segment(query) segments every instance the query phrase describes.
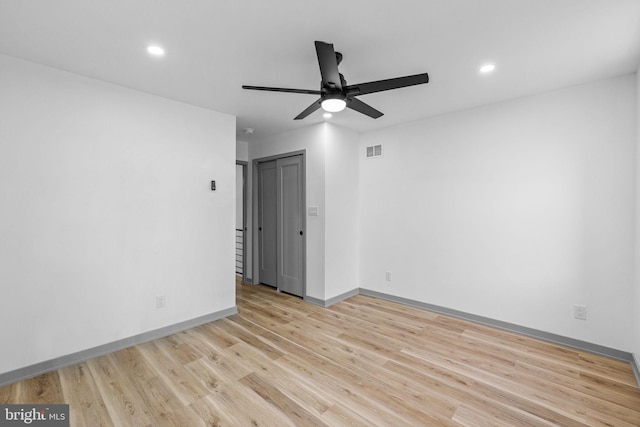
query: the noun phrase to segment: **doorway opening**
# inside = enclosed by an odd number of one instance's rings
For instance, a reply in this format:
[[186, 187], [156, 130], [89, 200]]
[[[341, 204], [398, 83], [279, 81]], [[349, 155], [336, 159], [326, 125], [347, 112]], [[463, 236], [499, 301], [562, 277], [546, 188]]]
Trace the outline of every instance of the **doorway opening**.
[[235, 268], [236, 278], [241, 280], [242, 282], [246, 282], [246, 237], [247, 227], [246, 222], [247, 218], [246, 211], [246, 190], [247, 170], [248, 162], [240, 161], [236, 161], [236, 207], [235, 230]]
[[279, 291], [302, 297], [306, 296], [306, 249], [305, 186], [305, 152], [301, 151], [287, 154], [254, 160], [254, 166], [255, 210], [257, 221], [254, 240], [257, 244], [257, 274], [258, 282], [275, 288]]

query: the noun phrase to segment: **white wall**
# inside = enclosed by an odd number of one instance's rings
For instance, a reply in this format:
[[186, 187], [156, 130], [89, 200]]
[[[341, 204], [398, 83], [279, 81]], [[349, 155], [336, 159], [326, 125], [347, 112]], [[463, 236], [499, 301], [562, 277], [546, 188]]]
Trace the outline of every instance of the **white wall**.
[[359, 137], [357, 133], [338, 126], [326, 125], [325, 160], [325, 287], [324, 300], [330, 299], [359, 287], [358, 244], [359, 216], [358, 173]]
[[[634, 200], [636, 123], [635, 108], [635, 77], [630, 75], [554, 92], [441, 116], [361, 135], [361, 151], [368, 145], [383, 143], [385, 157], [360, 161], [361, 228], [360, 233], [360, 278], [362, 287], [566, 336], [630, 352], [629, 326], [633, 321], [632, 289], [634, 264]], [[588, 305], [588, 321], [573, 319], [573, 304]], [[393, 282], [385, 282], [385, 271], [393, 271]]]
[[248, 161], [249, 156], [248, 151], [249, 150], [248, 146], [249, 146], [248, 142], [240, 141], [236, 141], [236, 160], [243, 161]]
[[[1, 373], [233, 307], [236, 303], [233, 265], [235, 174], [235, 121], [234, 117], [149, 95], [0, 55], [0, 275]], [[155, 295], [166, 295], [166, 308], [158, 311], [155, 307]], [[216, 179], [219, 190], [211, 193], [209, 181]]]
[[[322, 123], [278, 135], [250, 145], [249, 156], [252, 160], [306, 149], [306, 206], [318, 206], [319, 216], [306, 216], [307, 225], [306, 244], [306, 295], [321, 300], [327, 299], [358, 287], [357, 248], [357, 154], [357, 133], [326, 123]], [[257, 260], [257, 247], [253, 248], [253, 239], [247, 242], [248, 248], [252, 248], [252, 259]], [[253, 262], [252, 277], [254, 281], [258, 281], [255, 262]], [[252, 230], [257, 228], [257, 215], [254, 211]], [[253, 199], [250, 211], [255, 204]], [[252, 176], [248, 181], [253, 184]]]
[[634, 302], [634, 323], [631, 329], [633, 336], [633, 350], [636, 363], [636, 366], [640, 367], [640, 67], [636, 73], [636, 212], [636, 225], [635, 266], [635, 275], [633, 300]]

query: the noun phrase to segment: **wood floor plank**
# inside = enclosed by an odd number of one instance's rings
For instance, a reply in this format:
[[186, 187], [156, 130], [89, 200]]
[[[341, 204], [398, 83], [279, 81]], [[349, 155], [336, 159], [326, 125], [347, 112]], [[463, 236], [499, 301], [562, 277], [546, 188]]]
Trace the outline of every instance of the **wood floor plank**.
[[[207, 385], [210, 390], [209, 396], [192, 403], [190, 407], [204, 419], [212, 419], [211, 424], [216, 426], [257, 425], [294, 425], [287, 415], [276, 411], [255, 392], [241, 383], [243, 377], [238, 379], [222, 375], [218, 376], [214, 366], [210, 362], [201, 359], [187, 364], [188, 368], [198, 375]], [[206, 404], [212, 407], [208, 409], [204, 406]]]
[[251, 389], [240, 384], [222, 383], [215, 392], [191, 404], [190, 407], [203, 418], [219, 417], [219, 421], [215, 426], [235, 427], [236, 426], [275, 427], [296, 426], [289, 418], [273, 408]]
[[225, 348], [233, 345], [240, 341], [239, 339], [220, 330], [211, 324], [208, 323], [197, 327], [193, 329], [193, 331], [203, 336], [214, 346], [218, 348]]
[[223, 318], [219, 323], [221, 328], [225, 331], [235, 336], [240, 340], [258, 349], [270, 358], [272, 359], [276, 359], [283, 355], [284, 353], [266, 342], [260, 339], [260, 337], [253, 334], [237, 323]]
[[359, 324], [367, 323], [374, 327], [384, 326], [393, 330], [396, 336], [408, 339], [421, 331], [424, 325], [414, 322], [409, 321], [405, 318], [391, 314], [363, 305], [352, 303], [347, 300], [332, 307], [330, 310], [345, 314], [357, 320]]
[[204, 387], [190, 371], [184, 367], [172, 353], [172, 348], [169, 342], [165, 339], [160, 339], [155, 341], [142, 344], [138, 346], [142, 354], [150, 365], [163, 377], [172, 390], [174, 395], [179, 398], [183, 405], [187, 405], [199, 399], [208, 394], [208, 390]]
[[140, 352], [139, 347], [130, 347], [112, 354], [120, 369], [126, 372], [128, 376], [138, 381], [145, 382], [158, 375], [158, 374], [146, 360]]
[[[548, 416], [548, 406], [558, 405], [556, 410], [558, 419], [571, 418], [581, 420], [581, 416], [577, 412], [576, 407], [577, 399], [570, 394], [564, 394], [562, 390], [558, 390], [554, 388], [533, 388], [528, 386], [526, 382], [520, 382], [512, 378], [513, 370], [501, 370], [493, 369], [489, 371], [476, 367], [466, 361], [461, 361], [422, 351], [406, 350], [407, 355], [414, 356], [435, 366], [444, 372], [456, 374], [457, 378], [465, 378], [467, 383], [471, 385], [471, 391], [476, 390], [486, 395], [488, 399], [501, 400], [512, 400], [512, 406], [521, 409], [528, 406], [526, 402], [531, 401], [537, 405], [535, 411], [544, 417]], [[566, 425], [571, 425], [570, 420], [565, 420]], [[502, 393], [505, 389], [508, 394]], [[486, 390], [492, 390], [489, 394]]]
[[194, 349], [188, 341], [187, 343], [188, 337], [185, 332], [181, 332], [164, 338], [163, 341], [166, 345], [165, 346], [172, 355], [176, 361], [182, 364], [186, 364], [201, 357], [199, 353]]
[[350, 300], [368, 306], [395, 316], [403, 318], [410, 321], [414, 321], [421, 324], [432, 320], [439, 316], [439, 314], [424, 310], [418, 310], [412, 307], [407, 306], [384, 300], [364, 295], [356, 295]]
[[330, 426], [339, 426], [362, 427], [369, 427], [373, 424], [366, 418], [362, 416], [345, 406], [339, 403], [337, 403], [323, 413], [322, 420]]
[[224, 357], [224, 349], [217, 348], [203, 336], [193, 331], [188, 331], [191, 338], [190, 343], [203, 357], [186, 365], [188, 367], [196, 362], [200, 361], [207, 364], [217, 375], [228, 379], [231, 381], [236, 381], [249, 374], [251, 370], [234, 361]]
[[624, 362], [603, 357], [598, 355], [585, 353], [580, 353], [579, 358], [576, 364], [583, 370], [590, 372], [636, 387], [638, 386], [633, 375], [633, 371], [629, 363]]
[[7, 385], [0, 388], [0, 404], [9, 404], [21, 401], [21, 394], [20, 390], [25, 383], [23, 380], [22, 382], [18, 382]]
[[100, 392], [86, 363], [82, 363], [59, 369], [60, 381], [66, 403], [74, 410], [70, 410], [70, 425], [77, 426], [85, 426], [107, 427], [114, 425]]
[[457, 409], [452, 418], [452, 420], [462, 426], [469, 427], [512, 427], [512, 424], [498, 418], [494, 415], [481, 411], [464, 404], [461, 404]]
[[450, 426], [538, 426], [606, 426], [623, 427], [640, 426], [640, 392], [630, 364], [517, 334], [364, 295], [357, 295], [325, 309], [268, 287], [236, 284], [238, 313], [236, 315], [0, 388], [0, 403], [69, 403], [72, 426], [209, 426]]
[[[137, 393], [131, 385], [128, 377], [124, 371], [121, 371], [117, 363], [112, 355], [105, 355], [86, 362], [89, 369], [114, 425], [144, 427], [153, 425], [153, 415]], [[70, 407], [70, 411], [76, 410]]]
[[64, 403], [64, 399], [61, 386], [58, 372], [54, 371], [36, 376], [25, 381], [22, 387], [20, 387], [21, 397], [24, 401], [35, 404], [58, 403]]
[[429, 370], [417, 368], [418, 364], [411, 368], [408, 364], [401, 364], [391, 360], [385, 367], [395, 373], [409, 377], [416, 377], [427, 383], [431, 382], [433, 387], [437, 387], [443, 395], [483, 413], [490, 417], [505, 421], [511, 425], [523, 425], [542, 426], [548, 424], [547, 418], [552, 415], [557, 421], [557, 425], [578, 427], [586, 425], [578, 421], [574, 420], [560, 412], [556, 414], [538, 403], [524, 399], [515, 392], [509, 392], [496, 394], [492, 393], [493, 389], [471, 378], [458, 374], [451, 374], [445, 369], [436, 367]]
[[178, 397], [173, 394], [173, 390], [171, 385], [167, 383], [163, 377], [157, 376], [142, 384], [138, 390], [143, 399], [152, 412], [155, 426], [167, 426], [200, 427], [205, 425], [204, 421], [188, 406], [183, 405]]
[[289, 398], [300, 404], [304, 404], [314, 415], [320, 415], [332, 405], [333, 401], [324, 397], [322, 393], [318, 393], [316, 389], [310, 387], [294, 375], [289, 371], [283, 368], [278, 364], [272, 363], [272, 360], [258, 349], [250, 346], [245, 343], [239, 343], [234, 346], [225, 350], [229, 357], [246, 366], [253, 373], [258, 373], [263, 378], [268, 380], [272, 385]]
[[370, 420], [373, 425], [411, 425], [408, 421], [401, 416], [378, 402], [364, 391], [353, 386], [353, 379], [347, 381], [344, 377], [353, 377], [352, 373], [336, 371], [334, 366], [329, 363], [317, 363], [317, 361], [310, 362], [303, 357], [288, 353], [276, 362], [285, 364], [292, 370], [310, 379], [326, 394], [333, 397], [334, 401], [342, 402], [355, 412]]
[[278, 389], [255, 373], [252, 373], [241, 379], [240, 383], [252, 389], [266, 401], [288, 416], [293, 421], [296, 426], [327, 426], [326, 424], [303, 407], [287, 396]]
[[207, 427], [214, 427], [229, 426], [233, 425], [233, 422], [218, 405], [216, 405], [215, 399], [210, 395], [209, 395], [190, 404], [189, 406], [194, 413], [197, 414]]

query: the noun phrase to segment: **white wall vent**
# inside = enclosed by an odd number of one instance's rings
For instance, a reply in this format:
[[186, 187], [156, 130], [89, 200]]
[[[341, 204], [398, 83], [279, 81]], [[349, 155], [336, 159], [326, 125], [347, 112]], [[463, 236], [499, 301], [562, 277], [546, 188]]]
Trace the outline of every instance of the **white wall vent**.
[[372, 146], [367, 146], [366, 149], [366, 157], [367, 159], [371, 158], [380, 157], [384, 154], [383, 153], [382, 145], [376, 145]]

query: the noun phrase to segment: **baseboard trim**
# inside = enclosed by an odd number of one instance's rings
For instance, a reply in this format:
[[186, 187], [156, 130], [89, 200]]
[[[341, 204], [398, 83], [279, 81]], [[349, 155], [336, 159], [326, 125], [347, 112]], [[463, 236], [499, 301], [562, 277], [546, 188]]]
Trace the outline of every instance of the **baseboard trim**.
[[303, 299], [304, 301], [312, 304], [318, 306], [326, 308], [328, 306], [326, 305], [325, 304], [325, 300], [309, 296], [304, 296]]
[[632, 355], [632, 361], [630, 362], [637, 382], [640, 387], [640, 355], [635, 353], [633, 354]]
[[[409, 299], [362, 288], [360, 288], [360, 294], [369, 296], [397, 303], [422, 309], [488, 326], [553, 343], [558, 344], [579, 350], [608, 357], [614, 359], [630, 363], [637, 373], [637, 366], [634, 367], [635, 362], [632, 353], [627, 352], [579, 340], [518, 325], [447, 308]], [[638, 373], [635, 378], [638, 379]], [[640, 386], [640, 379], [638, 383]]]
[[360, 294], [360, 289], [356, 288], [354, 290], [348, 291], [344, 293], [331, 298], [327, 300], [324, 300], [313, 297], [307, 296], [304, 297], [304, 300], [315, 305], [325, 308], [330, 307], [330, 306], [349, 298], [356, 295]]
[[161, 338], [175, 333], [230, 316], [234, 314], [238, 313], [237, 306], [233, 307], [188, 320], [140, 334], [95, 347], [28, 366], [4, 373], [0, 374], [0, 387], [20, 381], [74, 364], [82, 362], [139, 344]]

